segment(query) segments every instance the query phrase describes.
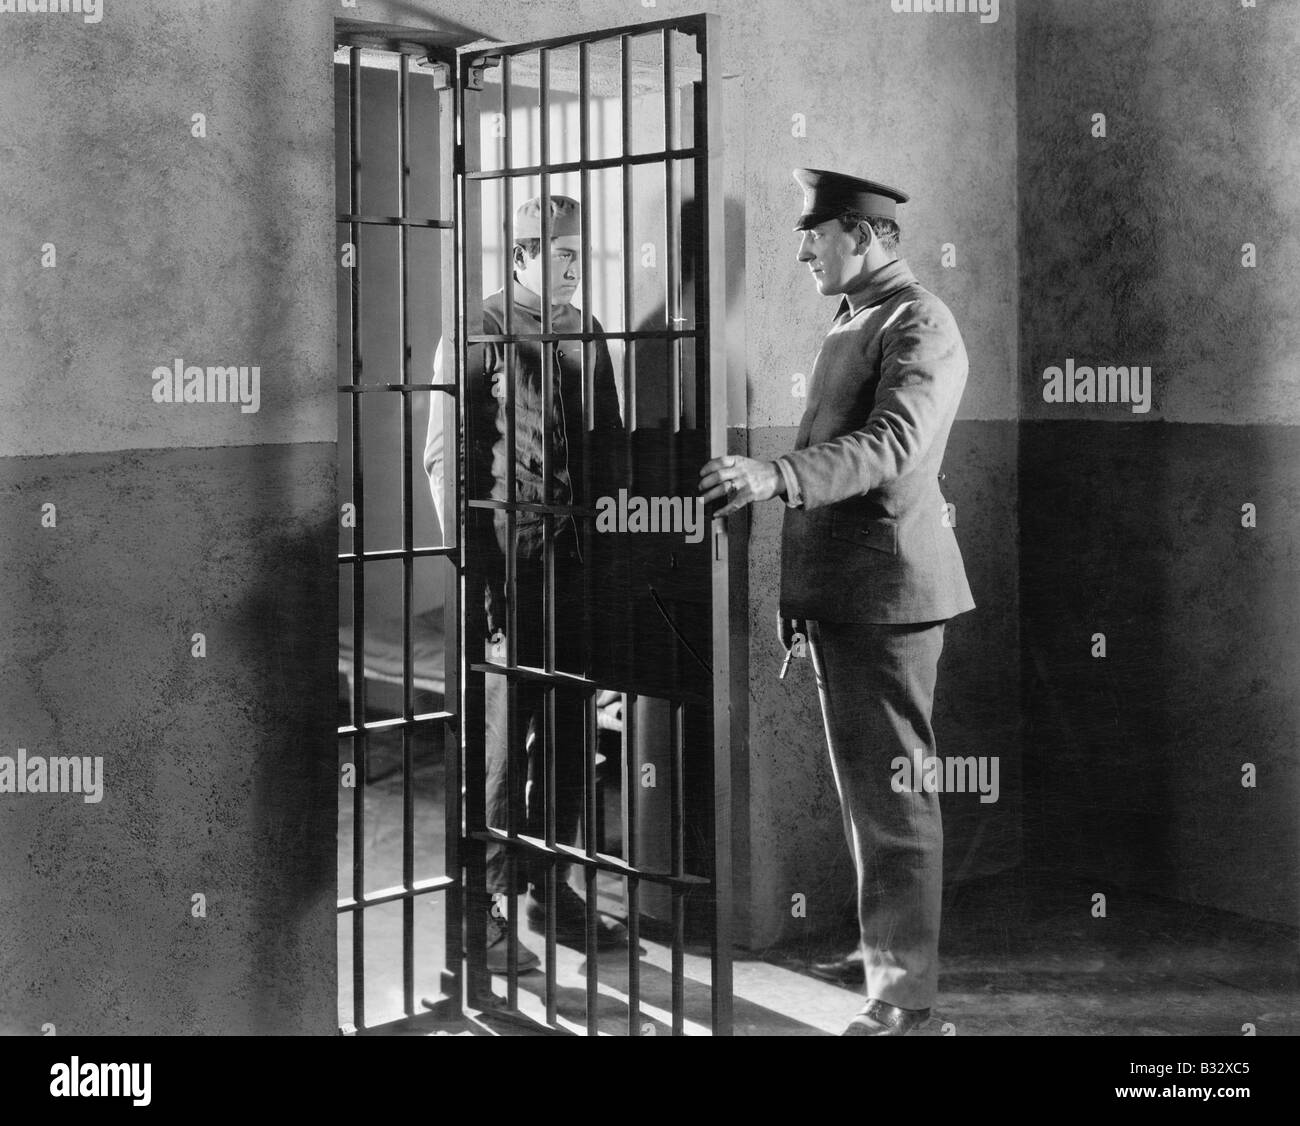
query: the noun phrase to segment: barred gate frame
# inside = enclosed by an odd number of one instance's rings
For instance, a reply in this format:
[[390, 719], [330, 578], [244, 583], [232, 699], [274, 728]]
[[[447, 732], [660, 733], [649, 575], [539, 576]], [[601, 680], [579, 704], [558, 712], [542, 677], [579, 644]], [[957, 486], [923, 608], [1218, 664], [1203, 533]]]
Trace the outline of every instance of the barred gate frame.
[[[568, 509], [466, 499], [462, 374], [481, 319], [481, 181], [539, 176], [545, 198], [555, 172], [578, 172], [582, 184], [584, 376], [591, 387], [591, 342], [599, 338], [695, 340], [695, 376], [707, 380], [709, 456], [729, 452], [725, 365], [720, 80], [717, 16], [696, 15], [526, 43], [455, 49], [441, 34], [336, 20], [336, 46], [349, 48], [350, 191], [347, 209], [336, 216], [357, 248], [359, 228], [373, 223], [398, 229], [400, 383], [361, 386], [361, 261], [356, 261], [348, 313], [352, 328], [352, 381], [338, 387], [351, 403], [355, 527], [352, 553], [339, 553], [340, 570], [351, 568], [354, 625], [353, 724], [340, 727], [339, 736], [351, 739], [359, 783], [353, 793], [354, 836], [352, 894], [339, 898], [338, 911], [352, 916], [353, 1024], [369, 1034], [419, 1022], [414, 993], [414, 908], [419, 897], [446, 892], [446, 966], [441, 975], [443, 1000], [425, 1000], [425, 1019], [450, 1020], [462, 1017], [466, 1006], [518, 1015], [518, 911], [510, 910], [506, 998], [493, 994], [485, 958], [484, 850], [489, 841], [503, 845], [512, 865], [524, 854], [548, 859], [548, 898], [554, 902], [556, 860], [564, 859], [584, 871], [588, 895], [586, 1032], [597, 1033], [596, 875], [600, 871], [627, 879], [629, 919], [627, 1034], [641, 1035], [637, 889], [642, 881], [668, 886], [672, 893], [672, 1032], [684, 1033], [684, 893], [703, 888], [711, 902], [711, 1022], [713, 1034], [732, 1034], [732, 765], [743, 748], [743, 713], [733, 718], [733, 674], [744, 675], [743, 647], [731, 633], [740, 570], [744, 556], [731, 563], [727, 527], [712, 521], [712, 836], [707, 877], [684, 871], [682, 706], [673, 704], [671, 874], [638, 869], [631, 829], [636, 817], [636, 788], [630, 773], [633, 709], [629, 700], [623, 737], [625, 859], [596, 852], [591, 834], [582, 849], [554, 841], [553, 787], [548, 787], [546, 841], [488, 827], [484, 813], [484, 741], [473, 685], [489, 670], [506, 677], [512, 702], [515, 682], [524, 678], [547, 687], [547, 717], [553, 731], [555, 686], [584, 691], [587, 721], [584, 824], [594, 825], [595, 682], [554, 670], [554, 605], [547, 607], [545, 669], [515, 668], [513, 629], [505, 666], [469, 659], [465, 644], [465, 529], [468, 507], [505, 507], [511, 530], [521, 506], [561, 516]], [[695, 328], [653, 332], [593, 332], [590, 295], [589, 178], [593, 169], [624, 169], [624, 308], [630, 312], [631, 167], [659, 163], [665, 167], [665, 230], [670, 247], [680, 232], [671, 170], [674, 161], [691, 161], [698, 212]], [[358, 208], [361, 46], [398, 53], [398, 215], [360, 215]], [[402, 398], [403, 546], [397, 551], [365, 551], [364, 541], [362, 401], [365, 392], [397, 393]], [[499, 66], [507, 93], [512, 57], [534, 51], [540, 61], [541, 162], [526, 168], [511, 168], [508, 116], [503, 170], [478, 170], [479, 102], [484, 68]], [[365, 722], [364, 567], [376, 560], [403, 561], [403, 717]], [[412, 382], [410, 370], [407, 235], [414, 226], [458, 232], [454, 264], [444, 258], [441, 312], [445, 354], [457, 357], [455, 385]], [[401, 729], [403, 744], [403, 882], [397, 887], [365, 892], [364, 786], [367, 737], [378, 729]], [[457, 513], [457, 526], [440, 548], [414, 548], [411, 459], [416, 456], [411, 394], [447, 395], [456, 402], [455, 475], [445, 482], [443, 511]], [[411, 591], [414, 559], [441, 554], [456, 564], [446, 594], [446, 685], [443, 710], [425, 715], [413, 712]], [[439, 69], [440, 218], [408, 215], [409, 81], [411, 59]], [[413, 738], [421, 728], [443, 728], [446, 810], [444, 875], [417, 881], [413, 861]], [[402, 902], [404, 1020], [368, 1027], [365, 1022], [364, 911], [373, 905]], [[664, 67], [664, 152], [630, 154], [631, 41], [642, 36], [660, 37]], [[615, 40], [620, 44], [623, 144], [619, 157], [591, 158], [589, 144], [590, 44]], [[554, 163], [546, 144], [549, 52], [576, 45], [580, 54], [580, 160]], [[701, 69], [692, 145], [673, 148], [673, 32], [695, 38]], [[546, 928], [546, 1024], [557, 1026], [554, 916]], [[680, 270], [669, 265], [667, 313], [671, 318]], [[514, 625], [513, 559], [508, 566], [508, 622]], [[681, 389], [676, 349], [669, 348], [673, 394]], [[543, 292], [543, 340], [550, 338], [549, 293]], [[625, 411], [635, 403], [635, 373], [627, 375]], [[547, 587], [553, 596], [553, 553], [545, 547]], [[543, 349], [545, 394], [551, 387], [550, 349]], [[503, 342], [508, 354], [520, 337], [507, 322]], [[506, 269], [507, 321], [513, 308]]]

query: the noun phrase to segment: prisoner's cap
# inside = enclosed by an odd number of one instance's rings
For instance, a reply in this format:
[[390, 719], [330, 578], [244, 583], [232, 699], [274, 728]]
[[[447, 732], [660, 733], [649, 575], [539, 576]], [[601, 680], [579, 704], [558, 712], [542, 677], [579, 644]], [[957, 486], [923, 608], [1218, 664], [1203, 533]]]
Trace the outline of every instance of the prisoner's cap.
[[[580, 217], [580, 204], [568, 196], [552, 195], [549, 200], [550, 208], [550, 237], [581, 236]], [[514, 219], [514, 239], [542, 238], [542, 214], [543, 202], [541, 197], [534, 197], [524, 202], [517, 208]]]
[[909, 197], [904, 193], [876, 182], [825, 170], [802, 168], [794, 170], [793, 175], [804, 192], [803, 212], [795, 226], [794, 230], [806, 230], [850, 210], [869, 216], [896, 219], [896, 204], [907, 202]]

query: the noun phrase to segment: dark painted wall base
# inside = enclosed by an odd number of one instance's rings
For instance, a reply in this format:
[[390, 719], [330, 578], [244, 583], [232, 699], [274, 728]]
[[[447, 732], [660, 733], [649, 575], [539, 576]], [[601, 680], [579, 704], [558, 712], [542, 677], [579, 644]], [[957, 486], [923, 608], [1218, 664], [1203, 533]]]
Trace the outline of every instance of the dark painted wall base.
[[[1022, 674], [1027, 726], [1025, 743], [1026, 855], [1038, 865], [1095, 879], [1098, 892], [1119, 885], [1295, 925], [1300, 905], [1297, 738], [1300, 701], [1294, 678], [1300, 659], [1300, 572], [1294, 502], [1300, 491], [1296, 427], [1079, 422], [1023, 423], [1020, 441]], [[1257, 527], [1243, 527], [1244, 504], [1256, 506]], [[1105, 657], [1093, 656], [1096, 634], [1105, 634]]]
[[[335, 446], [315, 444], [0, 459], [0, 562], [7, 581], [4, 628], [0, 630], [0, 756], [102, 756], [105, 789], [99, 803], [71, 793], [0, 793], [0, 1033], [35, 1034], [51, 1023], [59, 1034], [328, 1033], [337, 1027], [335, 931], [337, 792], [334, 692], [337, 647]], [[42, 504], [56, 505], [56, 527], [41, 527]], [[192, 656], [195, 633], [205, 634], [206, 657]]]

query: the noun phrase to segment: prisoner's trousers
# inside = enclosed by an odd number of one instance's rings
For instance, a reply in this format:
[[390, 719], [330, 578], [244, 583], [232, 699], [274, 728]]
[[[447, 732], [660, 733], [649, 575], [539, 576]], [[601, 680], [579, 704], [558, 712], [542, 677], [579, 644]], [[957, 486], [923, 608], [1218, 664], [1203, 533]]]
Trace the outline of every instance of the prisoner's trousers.
[[[486, 674], [484, 689], [487, 824], [505, 830], [512, 796], [507, 786], [507, 763], [513, 764], [510, 779], [513, 785], [517, 832], [540, 839], [545, 839], [546, 775], [544, 748], [547, 744], [546, 688], [525, 679], [515, 680], [514, 741], [509, 740], [507, 680], [502, 674]], [[583, 803], [585, 712], [583, 693], [570, 688], [553, 691], [554, 741], [551, 747], [554, 764], [555, 841], [562, 844], [575, 844]], [[583, 676], [588, 670], [583, 637], [584, 612], [582, 567], [568, 546], [569, 536], [557, 536], [555, 556], [555, 669]], [[516, 664], [540, 668], [544, 667], [543, 598], [543, 571], [541, 558], [518, 558], [515, 589], [517, 593]], [[487, 889], [490, 894], [510, 892], [505, 847], [493, 844], [487, 848]], [[543, 886], [547, 863], [521, 857], [516, 864], [515, 891], [524, 891], [527, 885]], [[485, 644], [487, 660], [505, 664], [505, 645]], [[570, 866], [562, 862], [556, 869], [559, 883], [567, 881]]]

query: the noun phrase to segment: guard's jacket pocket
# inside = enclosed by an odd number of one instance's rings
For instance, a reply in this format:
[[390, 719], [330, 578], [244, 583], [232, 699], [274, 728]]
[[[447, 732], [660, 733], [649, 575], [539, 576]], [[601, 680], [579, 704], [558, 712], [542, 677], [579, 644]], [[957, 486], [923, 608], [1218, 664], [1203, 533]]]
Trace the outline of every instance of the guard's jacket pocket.
[[889, 517], [863, 517], [845, 513], [836, 513], [831, 522], [831, 536], [838, 540], [852, 543], [896, 556], [898, 532], [896, 519]]

